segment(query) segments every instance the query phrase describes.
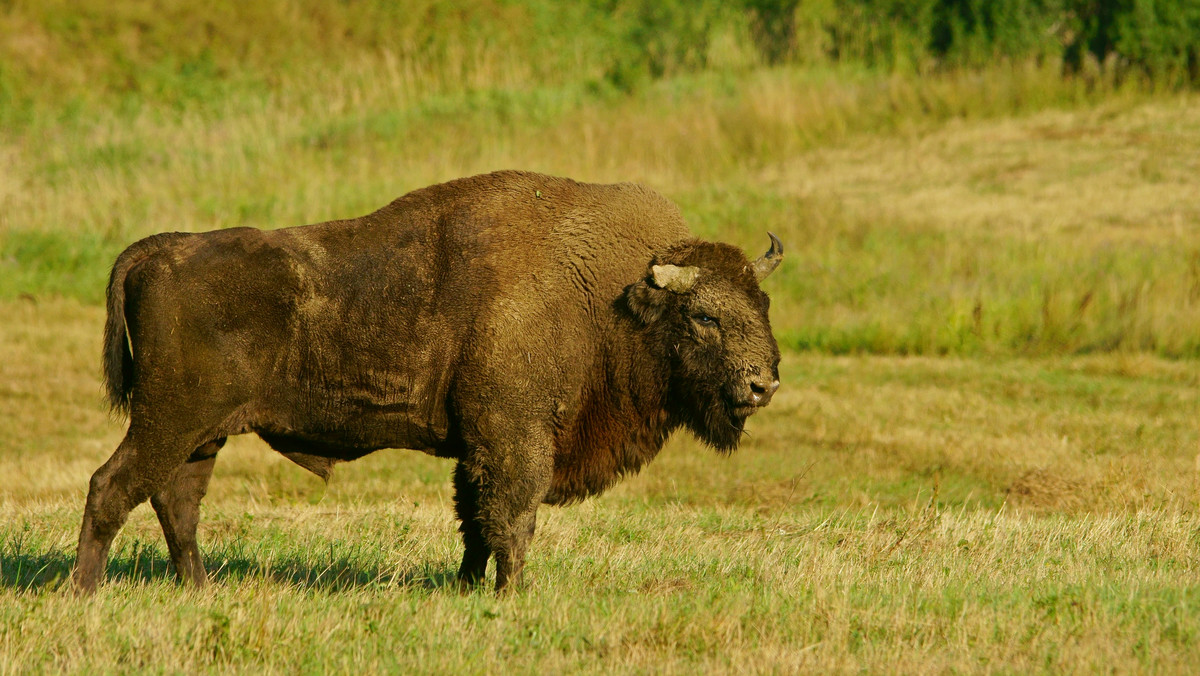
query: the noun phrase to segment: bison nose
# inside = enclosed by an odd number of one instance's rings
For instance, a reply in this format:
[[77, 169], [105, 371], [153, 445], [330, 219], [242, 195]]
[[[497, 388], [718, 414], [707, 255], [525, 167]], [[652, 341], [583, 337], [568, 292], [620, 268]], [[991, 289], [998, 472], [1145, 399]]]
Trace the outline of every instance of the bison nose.
[[779, 380], [754, 379], [750, 382], [751, 398], [753, 405], [761, 407], [767, 405], [775, 392], [779, 386]]

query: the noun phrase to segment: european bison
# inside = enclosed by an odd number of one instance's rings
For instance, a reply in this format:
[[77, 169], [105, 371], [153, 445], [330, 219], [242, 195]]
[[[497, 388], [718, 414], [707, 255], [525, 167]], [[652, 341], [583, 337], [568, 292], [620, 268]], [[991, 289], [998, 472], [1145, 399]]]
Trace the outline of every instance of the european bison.
[[195, 538], [199, 509], [218, 453], [228, 436], [255, 432], [277, 451], [325, 479], [335, 464], [392, 446], [458, 460], [452, 477], [464, 548], [459, 583], [478, 584], [494, 556], [498, 592], [519, 580], [540, 503], [564, 504], [598, 493], [652, 459], [675, 428], [686, 427], [710, 446], [726, 452], [737, 446], [747, 417], [769, 402], [778, 385], [779, 352], [768, 321], [768, 298], [758, 285], [781, 261], [783, 247], [772, 234], [770, 251], [752, 262], [733, 246], [693, 239], [672, 202], [635, 184], [599, 185], [509, 170], [415, 190], [366, 217], [270, 231], [240, 228], [203, 233], [163, 233], [135, 242], [116, 259], [109, 282], [103, 358], [107, 392], [114, 409], [129, 413], [129, 431], [111, 458], [91, 476], [73, 580], [81, 591], [92, 591], [102, 577], [111, 541], [132, 508], [149, 498], [162, 525], [174, 567], [183, 580], [202, 586], [207, 579]]

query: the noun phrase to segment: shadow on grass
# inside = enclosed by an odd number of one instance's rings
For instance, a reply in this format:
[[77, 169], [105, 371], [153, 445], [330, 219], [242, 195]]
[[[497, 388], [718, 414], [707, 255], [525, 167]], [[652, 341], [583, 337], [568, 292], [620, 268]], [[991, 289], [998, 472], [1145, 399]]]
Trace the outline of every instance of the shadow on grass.
[[[456, 586], [456, 569], [436, 564], [421, 564], [391, 568], [367, 564], [344, 557], [332, 556], [325, 561], [315, 562], [294, 557], [209, 556], [204, 558], [211, 584], [221, 584], [250, 579], [262, 579], [300, 589], [334, 593], [373, 587], [397, 587], [414, 590], [432, 591]], [[58, 550], [45, 553], [0, 552], [0, 588], [31, 592], [49, 591], [69, 588], [75, 556], [73, 551]], [[106, 581], [110, 583], [126, 581], [143, 584], [155, 584], [177, 580], [168, 558], [160, 551], [135, 542], [110, 556], [106, 571]]]

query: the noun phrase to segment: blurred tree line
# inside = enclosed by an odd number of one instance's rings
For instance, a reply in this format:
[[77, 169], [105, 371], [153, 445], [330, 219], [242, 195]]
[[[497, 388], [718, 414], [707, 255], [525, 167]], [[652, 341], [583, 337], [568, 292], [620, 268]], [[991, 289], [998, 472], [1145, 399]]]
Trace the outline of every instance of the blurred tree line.
[[723, 30], [744, 30], [759, 59], [772, 64], [846, 61], [893, 69], [926, 71], [948, 67], [977, 67], [996, 60], [1060, 59], [1068, 72], [1108, 71], [1118, 77], [1136, 73], [1162, 83], [1178, 85], [1200, 82], [1200, 0], [732, 0], [597, 0], [605, 10], [615, 15], [632, 14], [627, 44], [638, 48], [621, 67], [643, 68], [651, 75], [709, 65], [711, 40]]

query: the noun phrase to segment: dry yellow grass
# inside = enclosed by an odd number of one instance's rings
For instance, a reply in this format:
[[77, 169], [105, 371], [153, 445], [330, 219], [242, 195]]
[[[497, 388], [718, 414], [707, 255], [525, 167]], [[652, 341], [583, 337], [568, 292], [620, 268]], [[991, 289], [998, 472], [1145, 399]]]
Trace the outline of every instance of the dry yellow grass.
[[839, 147], [814, 149], [765, 170], [759, 178], [784, 193], [835, 200], [850, 210], [951, 231], [982, 230], [1031, 241], [1059, 235], [1089, 245], [1102, 242], [1120, 246], [1130, 240], [1186, 242], [1200, 238], [1200, 182], [1200, 120], [1193, 97], [1150, 103], [1112, 103], [1093, 109], [1042, 112], [1019, 118], [982, 121], [954, 121], [932, 132], [882, 139], [872, 136], [851, 140]]

